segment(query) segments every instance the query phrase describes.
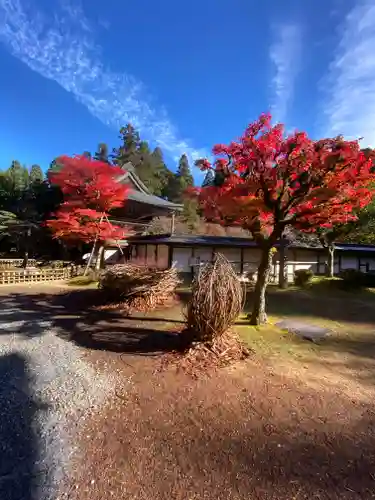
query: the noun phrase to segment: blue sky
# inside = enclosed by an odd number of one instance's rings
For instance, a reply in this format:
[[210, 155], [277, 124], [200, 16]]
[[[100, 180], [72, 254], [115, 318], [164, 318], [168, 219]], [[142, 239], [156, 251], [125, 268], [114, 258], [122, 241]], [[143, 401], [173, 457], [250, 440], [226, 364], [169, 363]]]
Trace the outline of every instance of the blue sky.
[[314, 137], [342, 134], [348, 137], [364, 137], [363, 145], [375, 144], [375, 5], [373, 0], [270, 0], [263, 2], [248, 0], [191, 0], [187, 2], [138, 0], [0, 0], [0, 168], [7, 168], [13, 158], [27, 164], [38, 163], [45, 169], [56, 155], [95, 151], [98, 142], [106, 142], [111, 147], [118, 146], [118, 129], [129, 121], [139, 128], [142, 137], [163, 148], [169, 166], [175, 169], [176, 159], [185, 151], [192, 159], [208, 155], [214, 143], [229, 141], [239, 136], [246, 125], [264, 111], [271, 110], [275, 120], [285, 123], [286, 129], [305, 129]]

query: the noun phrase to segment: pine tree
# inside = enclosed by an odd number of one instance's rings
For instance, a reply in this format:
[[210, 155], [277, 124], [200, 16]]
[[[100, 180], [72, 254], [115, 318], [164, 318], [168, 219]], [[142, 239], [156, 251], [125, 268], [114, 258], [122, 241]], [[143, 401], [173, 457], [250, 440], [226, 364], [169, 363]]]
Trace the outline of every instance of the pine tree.
[[170, 200], [179, 203], [183, 203], [184, 198], [184, 194], [187, 188], [192, 187], [194, 184], [193, 176], [192, 176], [187, 156], [184, 154], [180, 157], [178, 168], [176, 173], [170, 180], [168, 189]]
[[187, 187], [191, 187], [194, 183], [190, 168], [188, 159], [186, 155], [187, 154], [183, 154], [180, 159], [177, 171], [177, 175], [183, 182], [186, 186]]
[[158, 188], [154, 175], [151, 158], [151, 152], [148, 143], [145, 141], [140, 141], [138, 149], [136, 153], [133, 154], [134, 158], [131, 164], [134, 166], [135, 172], [141, 180], [148, 188], [153, 195]]
[[195, 232], [199, 226], [200, 220], [198, 209], [198, 204], [197, 200], [186, 197], [183, 201], [183, 205], [182, 218], [188, 228], [190, 232]]
[[107, 144], [103, 143], [101, 143], [98, 145], [98, 149], [94, 156], [94, 158], [95, 160], [107, 163], [109, 163], [108, 154], [108, 148]]
[[59, 157], [57, 157], [51, 162], [46, 174], [46, 175], [48, 179], [48, 174], [50, 171], [55, 172], [61, 169], [62, 165], [61, 156]]
[[39, 183], [43, 182], [44, 178], [43, 172], [40, 166], [35, 164], [33, 165], [32, 165], [29, 176], [29, 179], [31, 184], [35, 183]]
[[23, 189], [25, 189], [29, 187], [30, 181], [29, 171], [27, 167], [24, 164], [22, 168], [22, 173], [24, 185]]
[[131, 124], [127, 124], [126, 126], [121, 128], [119, 137], [121, 140], [121, 144], [119, 148], [114, 148], [111, 156], [115, 165], [122, 166], [130, 161], [135, 167], [138, 160], [139, 149], [140, 145], [140, 139], [139, 134]]
[[10, 185], [13, 192], [20, 192], [25, 189], [27, 185], [27, 181], [25, 173], [25, 167], [22, 167], [18, 160], [14, 160], [9, 168], [6, 173], [10, 181]]
[[151, 160], [153, 175], [155, 179], [155, 185], [154, 194], [161, 197], [166, 198], [168, 197], [167, 187], [168, 185], [169, 179], [172, 174], [166, 165], [164, 161], [163, 154], [161, 148], [156, 147], [151, 155]]

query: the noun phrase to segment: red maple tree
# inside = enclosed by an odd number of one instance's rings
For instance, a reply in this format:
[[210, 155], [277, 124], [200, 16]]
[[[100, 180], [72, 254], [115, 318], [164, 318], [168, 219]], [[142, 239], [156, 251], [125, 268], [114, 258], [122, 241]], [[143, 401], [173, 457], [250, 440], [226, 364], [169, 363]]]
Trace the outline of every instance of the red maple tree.
[[258, 120], [248, 126], [239, 140], [226, 145], [220, 144], [213, 146], [213, 155], [217, 157], [213, 164], [204, 159], [197, 162], [202, 170], [214, 169], [216, 181], [215, 185], [197, 189], [198, 199], [206, 218], [230, 225], [238, 225], [250, 232], [262, 250], [254, 296], [254, 306], [251, 318], [252, 325], [266, 322], [265, 303], [265, 292], [271, 266], [274, 245], [280, 240], [286, 227], [291, 226], [307, 232], [311, 232], [356, 219], [358, 210], [369, 204], [374, 194], [369, 185], [375, 180], [371, 169], [372, 163], [360, 149], [358, 141], [346, 141], [341, 137], [313, 141], [305, 132], [296, 132], [285, 138], [283, 124], [272, 126], [270, 114], [262, 114]]
[[124, 237], [124, 229], [109, 223], [108, 214], [111, 209], [120, 207], [124, 204], [129, 189], [127, 185], [120, 183], [117, 179], [125, 173], [121, 168], [113, 166], [107, 163], [89, 159], [85, 156], [79, 156], [71, 157], [65, 156], [59, 158], [59, 169], [48, 173], [50, 183], [59, 186], [64, 196], [64, 201], [56, 213], [55, 218], [47, 221], [47, 225], [54, 233], [54, 237], [74, 241], [91, 242], [95, 245], [110, 239], [120, 239]]

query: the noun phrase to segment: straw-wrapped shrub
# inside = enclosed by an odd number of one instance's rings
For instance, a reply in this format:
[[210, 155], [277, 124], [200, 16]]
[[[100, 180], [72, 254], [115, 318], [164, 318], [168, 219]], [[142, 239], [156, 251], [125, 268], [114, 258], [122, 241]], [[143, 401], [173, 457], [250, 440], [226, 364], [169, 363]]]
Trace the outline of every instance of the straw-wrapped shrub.
[[196, 277], [192, 285], [192, 295], [186, 310], [186, 316], [187, 330], [193, 341], [198, 341], [208, 343], [212, 342], [229, 330], [236, 320], [242, 309], [244, 297], [242, 285], [232, 266], [223, 255], [217, 253], [213, 263], [207, 263], [200, 268]]
[[118, 303], [125, 303], [129, 306], [144, 310], [148, 310], [165, 303], [169, 301], [174, 295], [176, 288], [180, 282], [177, 271], [174, 267], [167, 269], [161, 269], [138, 264], [126, 263], [111, 266], [102, 273], [99, 280], [99, 287], [105, 295], [108, 300]]

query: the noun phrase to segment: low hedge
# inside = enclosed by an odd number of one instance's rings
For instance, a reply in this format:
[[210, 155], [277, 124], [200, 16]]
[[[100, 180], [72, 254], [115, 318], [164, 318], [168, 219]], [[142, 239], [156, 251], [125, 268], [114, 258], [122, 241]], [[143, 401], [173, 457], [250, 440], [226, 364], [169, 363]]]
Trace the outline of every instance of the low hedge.
[[313, 276], [314, 278], [314, 273], [309, 269], [300, 269], [295, 271], [294, 276], [294, 284], [297, 286], [303, 287], [305, 286], [312, 281]]
[[371, 288], [375, 287], [375, 272], [364, 273], [356, 269], [347, 269], [342, 271], [339, 275], [342, 281], [343, 286], [346, 288], [356, 289], [357, 288]]

